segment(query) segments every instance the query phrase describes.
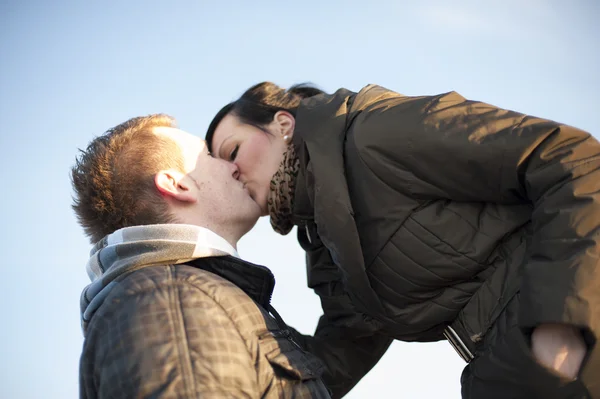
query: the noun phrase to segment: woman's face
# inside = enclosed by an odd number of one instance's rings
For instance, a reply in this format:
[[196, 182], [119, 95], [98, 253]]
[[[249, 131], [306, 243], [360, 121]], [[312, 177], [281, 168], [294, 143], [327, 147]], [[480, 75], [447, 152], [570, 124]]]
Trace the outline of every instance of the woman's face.
[[224, 117], [215, 130], [212, 140], [212, 156], [237, 164], [240, 173], [239, 180], [244, 183], [252, 198], [259, 206], [263, 215], [268, 215], [267, 202], [270, 189], [270, 181], [279, 168], [288, 145], [283, 136], [290, 138], [293, 131], [293, 116], [286, 112], [280, 111], [275, 116], [273, 122], [266, 127], [267, 132], [253, 126], [240, 122], [237, 116], [229, 114]]

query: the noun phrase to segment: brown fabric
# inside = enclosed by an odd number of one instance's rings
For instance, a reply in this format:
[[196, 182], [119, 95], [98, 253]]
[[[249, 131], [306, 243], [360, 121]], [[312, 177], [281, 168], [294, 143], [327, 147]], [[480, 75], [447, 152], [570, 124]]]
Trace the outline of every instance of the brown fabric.
[[274, 230], [280, 234], [285, 235], [289, 233], [293, 227], [292, 218], [293, 201], [296, 181], [299, 168], [299, 162], [294, 147], [291, 143], [283, 156], [283, 159], [278, 170], [273, 177], [270, 183], [270, 191], [267, 202], [270, 219], [271, 224]]
[[321, 363], [312, 355], [301, 349], [291, 336], [268, 312], [234, 284], [212, 273], [186, 265], [172, 266], [153, 266], [138, 270], [119, 279], [88, 325], [80, 366], [80, 397], [85, 399], [154, 397], [159, 398], [222, 398], [229, 397], [260, 398], [330, 398], [328, 391], [319, 378], [322, 368]]
[[579, 399], [591, 398], [582, 381], [563, 378], [537, 362], [533, 356], [525, 335], [518, 326], [516, 320], [511, 314], [512, 305], [519, 300], [516, 295], [509, 305], [509, 309], [501, 314], [496, 322], [498, 326], [493, 333], [485, 337], [479, 356], [464, 369], [461, 377], [462, 395], [463, 399], [477, 399], [481, 398], [490, 399], [529, 399], [533, 398], [554, 399], [574, 398]]
[[[600, 316], [600, 267], [600, 143], [589, 133], [573, 127], [466, 99], [454, 92], [430, 96], [406, 96], [372, 85], [356, 93], [343, 89], [330, 96], [317, 96], [303, 101], [296, 114], [296, 142], [301, 166], [296, 191], [304, 194], [307, 200], [295, 200], [294, 220], [303, 227], [297, 231], [308, 245], [308, 282], [317, 291], [330, 322], [342, 328], [364, 321], [396, 338], [408, 341], [441, 340], [444, 327], [451, 322], [463, 340], [472, 343], [477, 356], [503, 340], [502, 323], [515, 324], [527, 336], [533, 328], [544, 323], [561, 323], [581, 327], [590, 351], [579, 377], [593, 397], [600, 397]], [[505, 381], [511, 376], [498, 373], [498, 381]], [[357, 311], [364, 317], [348, 316]], [[314, 244], [319, 242], [327, 248], [323, 250]]]

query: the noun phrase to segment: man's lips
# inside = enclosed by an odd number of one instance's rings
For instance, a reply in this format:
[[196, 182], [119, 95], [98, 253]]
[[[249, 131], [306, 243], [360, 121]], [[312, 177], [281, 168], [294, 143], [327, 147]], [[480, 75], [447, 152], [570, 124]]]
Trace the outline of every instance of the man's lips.
[[248, 181], [245, 182], [241, 180], [238, 180], [242, 185], [243, 190], [248, 194], [253, 201], [258, 203], [256, 199], [256, 194], [254, 190], [253, 188], [252, 190], [252, 185], [247, 182]]
[[254, 198], [253, 194], [249, 188], [248, 189], [247, 183], [242, 183], [242, 186], [243, 190], [247, 192], [250, 197], [254, 200]]

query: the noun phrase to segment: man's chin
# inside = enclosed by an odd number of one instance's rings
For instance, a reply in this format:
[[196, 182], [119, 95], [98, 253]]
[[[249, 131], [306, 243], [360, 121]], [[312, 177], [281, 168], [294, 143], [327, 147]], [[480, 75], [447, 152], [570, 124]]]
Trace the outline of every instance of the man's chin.
[[240, 238], [246, 235], [247, 234], [254, 228], [258, 221], [259, 217], [260, 216], [257, 216], [253, 219], [251, 221], [249, 217], [244, 224], [244, 227]]

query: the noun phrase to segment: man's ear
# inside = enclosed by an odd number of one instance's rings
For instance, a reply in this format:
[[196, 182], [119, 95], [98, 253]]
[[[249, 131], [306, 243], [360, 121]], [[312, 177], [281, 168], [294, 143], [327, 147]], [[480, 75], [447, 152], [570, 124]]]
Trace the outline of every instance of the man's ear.
[[288, 111], [280, 110], [274, 115], [274, 119], [273, 121], [276, 126], [275, 128], [275, 132], [280, 134], [283, 137], [287, 137], [288, 141], [292, 138], [294, 131], [295, 123], [295, 119], [293, 115]]
[[158, 190], [164, 195], [176, 200], [183, 202], [188, 202], [193, 203], [197, 201], [196, 197], [193, 190], [193, 183], [190, 178], [180, 172], [173, 170], [160, 170], [155, 176], [155, 184]]

